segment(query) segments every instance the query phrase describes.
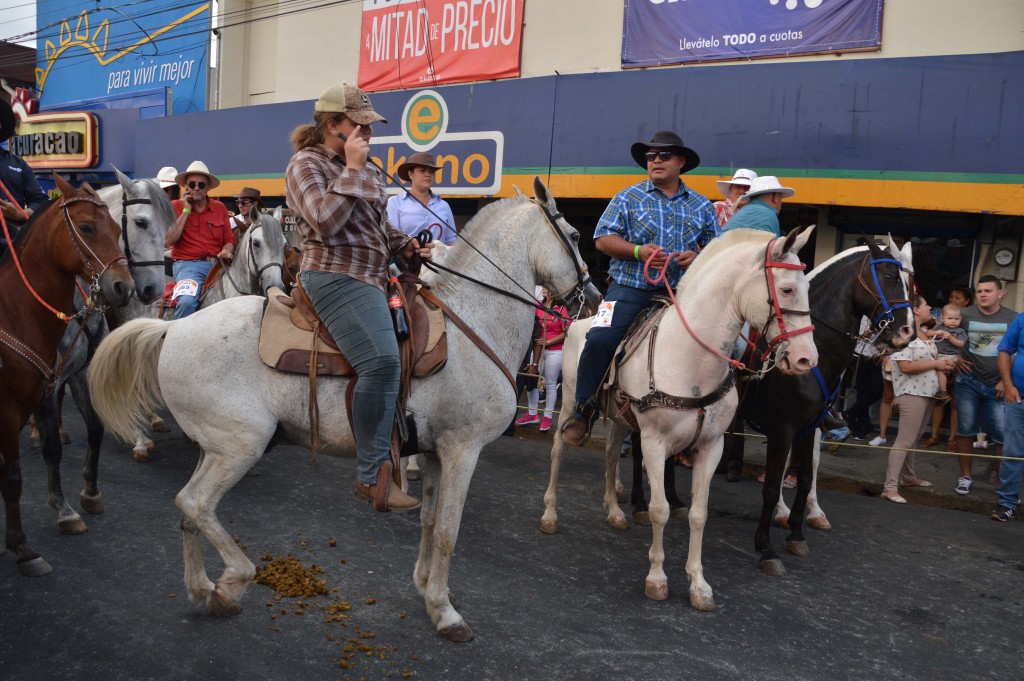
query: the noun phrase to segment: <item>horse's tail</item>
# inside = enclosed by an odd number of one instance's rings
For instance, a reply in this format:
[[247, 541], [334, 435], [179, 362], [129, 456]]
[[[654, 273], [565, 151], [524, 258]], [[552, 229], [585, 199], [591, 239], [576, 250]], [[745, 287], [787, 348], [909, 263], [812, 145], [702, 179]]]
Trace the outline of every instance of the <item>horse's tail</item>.
[[89, 368], [88, 383], [93, 406], [109, 431], [122, 441], [133, 442], [136, 432], [149, 428], [149, 415], [162, 405], [158, 376], [158, 362], [167, 329], [171, 322], [153, 319], [137, 319], [127, 323], [112, 332], [98, 347]]

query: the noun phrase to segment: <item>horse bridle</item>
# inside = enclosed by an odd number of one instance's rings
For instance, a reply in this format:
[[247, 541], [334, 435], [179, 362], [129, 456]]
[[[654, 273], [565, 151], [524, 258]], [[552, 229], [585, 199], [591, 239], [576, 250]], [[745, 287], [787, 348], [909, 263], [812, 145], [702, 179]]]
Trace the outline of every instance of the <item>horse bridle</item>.
[[162, 259], [158, 261], [137, 261], [133, 258], [129, 242], [128, 231], [128, 207], [134, 205], [152, 205], [152, 200], [145, 198], [128, 198], [128, 191], [122, 186], [121, 236], [127, 264], [130, 271], [139, 267], [156, 266], [164, 267], [166, 262]]
[[[84, 264], [91, 274], [90, 290], [94, 295], [100, 292], [99, 280], [110, 267], [118, 263], [123, 263], [127, 265], [128, 261], [124, 254], [117, 256], [105, 264], [92, 250], [85, 241], [78, 227], [71, 217], [68, 206], [75, 203], [84, 202], [90, 203], [106, 211], [108, 207], [101, 200], [87, 196], [63, 198], [60, 205], [71, 240]], [[92, 264], [93, 260], [103, 266], [98, 272]], [[91, 258], [86, 255], [86, 250]], [[95, 304], [91, 303], [90, 308]]]
[[[806, 270], [806, 264], [801, 262], [795, 263], [789, 263], [773, 260], [771, 255], [773, 247], [778, 239], [772, 239], [768, 244], [765, 254], [765, 272], [766, 282], [770, 296], [768, 301], [780, 332], [767, 341], [767, 347], [760, 360], [766, 361], [776, 347], [782, 344], [787, 344], [790, 338], [805, 333], [813, 332], [815, 328], [813, 324], [791, 330], [787, 330], [783, 314], [791, 314], [801, 316], [812, 316], [810, 310], [794, 310], [782, 307], [779, 302], [774, 283], [773, 269], [786, 269], [802, 271]], [[765, 330], [766, 332], [768, 323], [766, 323]]]
[[[903, 263], [893, 258], [877, 258], [869, 252], [862, 263], [858, 277], [858, 281], [862, 286], [876, 302], [873, 312], [881, 310], [876, 317], [873, 313], [872, 328], [877, 330], [879, 336], [895, 319], [895, 311], [912, 307], [911, 301], [906, 299], [897, 299], [890, 302], [886, 297], [878, 277], [877, 266], [881, 264], [894, 264], [899, 271], [904, 271]], [[864, 280], [864, 273], [865, 263], [870, 267], [874, 289], [873, 291]]]
[[[276, 267], [280, 269], [282, 273], [282, 281], [284, 269], [282, 263], [274, 262], [270, 262], [262, 267], [258, 267], [254, 257], [252, 244], [253, 232], [258, 229], [262, 231], [263, 225], [253, 225], [246, 232], [245, 237], [247, 238], [246, 255], [246, 266], [251, 278], [255, 272], [255, 277], [265, 296], [267, 288], [263, 283], [263, 274], [268, 268]], [[243, 294], [247, 293], [234, 281], [230, 273], [230, 269], [222, 260], [221, 264], [225, 274], [236, 290]]]
[[557, 220], [565, 217], [561, 211], [553, 213], [544, 205], [535, 199], [530, 200], [540, 208], [546, 219], [548, 224], [558, 239], [560, 244], [572, 260], [576, 272], [577, 280], [576, 285], [562, 292], [551, 293], [552, 300], [561, 300], [569, 303], [568, 296], [575, 291], [580, 302], [586, 299], [584, 295], [586, 288], [593, 283], [585, 263], [581, 263], [574, 252], [573, 247], [568, 237], [558, 225]]

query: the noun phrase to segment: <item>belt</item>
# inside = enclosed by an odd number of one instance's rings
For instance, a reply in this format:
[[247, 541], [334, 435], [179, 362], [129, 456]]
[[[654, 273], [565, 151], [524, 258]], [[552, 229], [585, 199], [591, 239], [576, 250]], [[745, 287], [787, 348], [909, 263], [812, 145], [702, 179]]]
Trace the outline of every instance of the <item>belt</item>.
[[215, 256], [209, 256], [201, 259], [201, 260], [209, 262], [213, 262], [217, 261], [217, 257]]

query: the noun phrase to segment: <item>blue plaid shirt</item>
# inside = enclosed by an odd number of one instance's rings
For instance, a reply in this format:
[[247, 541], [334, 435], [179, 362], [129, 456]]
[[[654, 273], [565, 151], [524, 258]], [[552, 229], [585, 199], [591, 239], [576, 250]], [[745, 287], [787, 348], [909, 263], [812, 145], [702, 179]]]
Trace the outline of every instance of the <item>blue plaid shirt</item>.
[[[682, 181], [676, 193], [670, 198], [654, 186], [650, 179], [637, 184], [626, 188], [615, 195], [604, 212], [595, 230], [595, 239], [614, 234], [636, 245], [654, 244], [669, 252], [697, 251], [721, 233], [712, 203], [705, 197], [691, 190]], [[647, 282], [643, 273], [643, 263], [634, 259], [624, 260], [611, 258], [610, 273], [615, 282], [621, 285], [641, 289], [656, 288]], [[684, 271], [675, 262], [669, 262], [667, 276], [668, 282], [675, 288]]]

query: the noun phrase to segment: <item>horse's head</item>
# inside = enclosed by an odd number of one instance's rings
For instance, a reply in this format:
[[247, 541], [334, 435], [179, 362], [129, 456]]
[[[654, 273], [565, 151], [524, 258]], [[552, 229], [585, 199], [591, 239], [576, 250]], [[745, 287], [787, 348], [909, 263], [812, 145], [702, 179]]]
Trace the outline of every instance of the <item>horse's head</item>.
[[124, 306], [130, 300], [134, 286], [124, 254], [119, 245], [120, 228], [97, 193], [86, 184], [80, 189], [75, 189], [55, 172], [54, 179], [63, 196], [47, 213], [53, 215], [49, 219], [63, 222], [65, 227], [51, 230], [50, 250], [57, 266], [90, 282], [94, 295], [100, 296], [105, 304], [117, 307]]
[[758, 248], [758, 268], [744, 275], [737, 283], [737, 288], [743, 292], [740, 302], [740, 315], [756, 329], [766, 329], [765, 336], [770, 350], [775, 353], [777, 366], [785, 373], [805, 374], [817, 365], [818, 353], [813, 341], [809, 304], [809, 285], [805, 273], [805, 267], [796, 254], [808, 241], [815, 228], [813, 227], [792, 230], [786, 237], [770, 241], [767, 248]]
[[135, 283], [136, 294], [140, 302], [148, 304], [157, 299], [164, 291], [164, 242], [167, 230], [176, 221], [173, 208], [165, 193], [152, 180], [131, 180], [114, 166], [119, 185], [102, 189], [99, 193], [114, 220], [121, 223], [121, 244]]
[[[534, 230], [529, 246], [530, 256], [538, 283], [548, 289], [554, 300], [565, 303], [571, 311], [585, 305], [591, 314], [596, 311], [601, 298], [600, 293], [592, 283], [586, 265], [583, 261], [578, 250], [579, 232], [569, 224], [558, 210], [554, 199], [539, 177], [535, 177], [534, 184], [535, 195], [533, 202], [541, 209], [537, 219], [542, 228]], [[525, 196], [517, 189], [519, 196]]]
[[910, 293], [910, 275], [912, 268], [910, 261], [910, 243], [905, 246], [904, 252], [899, 251], [891, 241], [885, 249], [881, 248], [871, 239], [867, 239], [866, 253], [864, 248], [859, 249], [863, 254], [859, 261], [857, 273], [857, 282], [853, 289], [853, 300], [854, 310], [869, 319], [871, 325], [868, 333], [877, 345], [887, 345], [898, 348], [906, 346], [913, 337], [914, 324]]
[[286, 244], [280, 222], [272, 216], [261, 212], [253, 204], [249, 216], [253, 224], [243, 235], [235, 257], [236, 263], [241, 258], [245, 268], [252, 291], [265, 295], [270, 288], [275, 287], [286, 291], [282, 270], [285, 259], [285, 248]]

